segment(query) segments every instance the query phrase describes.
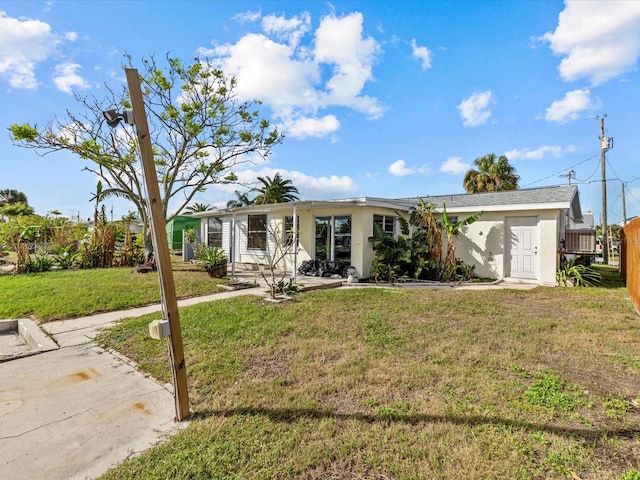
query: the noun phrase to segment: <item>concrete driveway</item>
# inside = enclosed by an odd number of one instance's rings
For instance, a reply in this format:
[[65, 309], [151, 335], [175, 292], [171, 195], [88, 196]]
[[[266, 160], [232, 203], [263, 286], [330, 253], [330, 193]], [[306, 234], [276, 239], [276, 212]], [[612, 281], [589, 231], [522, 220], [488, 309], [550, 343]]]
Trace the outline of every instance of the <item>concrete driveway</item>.
[[[42, 324], [43, 328], [61, 348], [0, 363], [0, 477], [4, 480], [47, 480], [92, 479], [100, 476], [117, 463], [150, 447], [186, 424], [175, 422], [175, 406], [172, 385], [161, 385], [141, 372], [127, 359], [97, 347], [93, 341], [97, 331], [122, 319], [160, 311], [159, 305]], [[254, 289], [230, 292], [179, 301], [179, 306], [249, 294], [264, 294]]]
[[115, 464], [138, 452], [142, 451], [161, 440], [164, 435], [176, 431], [174, 401], [170, 386], [163, 386], [138, 371], [126, 360], [99, 348], [91, 341], [98, 329], [123, 317], [146, 313], [147, 308], [45, 324], [46, 328], [61, 348], [0, 363], [0, 476], [5, 479], [88, 479], [98, 477]]
[[84, 344], [22, 358], [0, 364], [0, 450], [2, 454], [0, 464], [1, 476], [6, 479], [85, 479], [98, 477], [113, 465], [159, 441], [163, 435], [176, 430], [173, 395], [169, 390], [139, 372], [129, 364], [91, 344]]

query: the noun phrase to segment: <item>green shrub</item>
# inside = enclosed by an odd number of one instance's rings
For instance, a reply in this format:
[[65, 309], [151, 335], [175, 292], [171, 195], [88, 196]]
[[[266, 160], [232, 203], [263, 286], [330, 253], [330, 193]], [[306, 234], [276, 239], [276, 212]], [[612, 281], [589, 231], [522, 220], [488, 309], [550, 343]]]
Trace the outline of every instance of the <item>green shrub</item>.
[[560, 286], [578, 286], [591, 287], [597, 285], [601, 282], [601, 277], [599, 273], [579, 260], [579, 257], [568, 259], [563, 255], [560, 261], [560, 266], [556, 273], [556, 284]]
[[46, 255], [36, 255], [33, 260], [30, 255], [21, 266], [21, 273], [39, 273], [49, 271], [53, 268], [54, 262], [53, 258]]

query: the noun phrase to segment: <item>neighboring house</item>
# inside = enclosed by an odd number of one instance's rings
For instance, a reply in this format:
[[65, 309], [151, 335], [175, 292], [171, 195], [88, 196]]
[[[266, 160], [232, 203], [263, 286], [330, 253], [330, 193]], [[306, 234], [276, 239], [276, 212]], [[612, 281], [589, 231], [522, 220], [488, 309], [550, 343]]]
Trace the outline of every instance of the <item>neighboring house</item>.
[[[218, 245], [224, 249], [235, 268], [243, 265], [268, 264], [275, 245], [273, 232], [297, 232], [287, 239], [289, 252], [280, 267], [293, 271], [305, 260], [340, 260], [355, 267], [360, 277], [367, 278], [374, 255], [369, 239], [372, 235], [374, 222], [379, 224], [387, 232], [394, 235], [399, 234], [398, 215], [406, 217], [417, 202], [417, 198], [389, 199], [365, 197], [343, 200], [309, 201], [264, 205], [255, 205], [211, 212], [200, 212], [192, 215], [201, 219], [202, 241], [210, 245]], [[476, 222], [465, 227], [456, 238], [456, 256], [467, 264], [474, 265], [477, 276], [499, 279], [532, 282], [544, 285], [555, 285], [555, 275], [566, 230], [570, 225], [583, 222], [577, 186], [565, 186], [498, 192], [421, 197], [427, 202], [435, 205], [436, 216], [440, 215], [445, 204], [449, 217], [456, 217], [461, 220], [479, 211], [485, 212]], [[295, 241], [299, 248], [292, 248]]]
[[183, 233], [185, 229], [192, 228], [196, 231], [200, 231], [200, 219], [189, 216], [178, 215], [166, 224], [166, 230], [169, 248], [173, 250], [181, 250], [183, 246]]

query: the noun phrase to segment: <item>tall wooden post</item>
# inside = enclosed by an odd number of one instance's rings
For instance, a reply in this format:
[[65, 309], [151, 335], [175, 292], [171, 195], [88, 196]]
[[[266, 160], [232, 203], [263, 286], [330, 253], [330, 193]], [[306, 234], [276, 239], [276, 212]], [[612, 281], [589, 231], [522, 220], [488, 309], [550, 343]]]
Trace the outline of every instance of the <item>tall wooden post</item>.
[[176, 415], [177, 421], [183, 421], [189, 417], [189, 403], [185, 361], [176, 294], [166, 233], [165, 218], [161, 200], [149, 131], [138, 71], [127, 67], [125, 71], [132, 105], [137, 136], [141, 155], [142, 169], [147, 193], [154, 247], [154, 253], [160, 281], [163, 309], [169, 323], [170, 333], [168, 340], [174, 388]]
[[605, 153], [608, 147], [608, 142], [605, 136], [604, 121], [606, 114], [600, 118], [600, 131], [601, 161], [601, 181], [602, 203], [601, 223], [602, 227], [603, 262], [606, 266], [609, 262], [609, 247], [608, 234], [607, 211], [606, 164], [606, 158]]

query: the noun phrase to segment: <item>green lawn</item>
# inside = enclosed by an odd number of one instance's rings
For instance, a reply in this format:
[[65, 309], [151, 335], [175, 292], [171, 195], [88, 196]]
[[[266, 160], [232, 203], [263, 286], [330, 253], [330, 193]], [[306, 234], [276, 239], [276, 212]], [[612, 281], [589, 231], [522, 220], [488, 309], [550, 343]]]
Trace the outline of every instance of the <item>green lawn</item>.
[[[160, 302], [160, 290], [157, 272], [145, 274], [133, 274], [130, 266], [124, 268], [52, 271], [38, 274], [0, 275], [0, 319], [21, 318], [33, 315], [41, 321], [69, 318], [105, 311], [118, 310]], [[212, 279], [204, 272], [179, 266], [173, 273], [178, 298], [219, 292], [224, 289], [218, 285], [222, 281]]]
[[[103, 476], [107, 479], [544, 479], [564, 478], [632, 480], [640, 465], [640, 321], [620, 283], [608, 273], [605, 288], [537, 288], [531, 291], [398, 290], [371, 288], [311, 292], [297, 295], [292, 302], [274, 306], [252, 296], [182, 308], [181, 317], [193, 422], [162, 444], [124, 462]], [[161, 382], [171, 381], [165, 342], [149, 340], [147, 329], [148, 317], [128, 320], [104, 334], [98, 341], [131, 357]]]

